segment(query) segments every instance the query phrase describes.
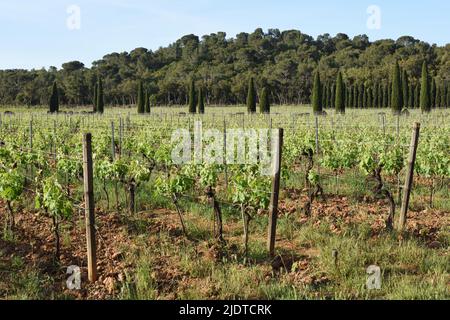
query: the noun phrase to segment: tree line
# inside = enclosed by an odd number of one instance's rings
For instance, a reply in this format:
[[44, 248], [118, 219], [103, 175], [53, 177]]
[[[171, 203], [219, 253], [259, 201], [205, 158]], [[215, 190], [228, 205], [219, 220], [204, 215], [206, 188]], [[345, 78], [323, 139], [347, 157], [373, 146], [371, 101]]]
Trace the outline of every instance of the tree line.
[[[450, 71], [450, 44], [443, 46], [432, 45], [408, 36], [394, 40], [388, 39], [371, 42], [365, 34], [350, 39], [347, 35], [340, 33], [333, 37], [328, 34], [320, 35], [316, 39], [297, 30], [280, 31], [276, 29], [270, 29], [265, 33], [261, 28], [252, 33], [241, 33], [233, 38], [227, 38], [225, 33], [221, 32], [203, 36], [187, 35], [166, 47], [153, 51], [141, 47], [130, 52], [112, 53], [93, 63], [90, 69], [77, 60], [63, 64], [61, 69], [53, 68], [37, 70], [0, 70], [0, 105], [47, 105], [52, 95], [54, 82], [58, 83], [58, 95], [61, 104], [74, 106], [79, 105], [98, 105], [97, 87], [101, 81], [102, 91], [100, 105], [138, 105], [147, 110], [146, 101], [151, 105], [188, 105], [194, 100], [191, 94], [192, 80], [195, 87], [196, 105], [201, 91], [205, 104], [242, 104], [247, 101], [249, 83], [253, 77], [256, 99], [264, 93], [272, 104], [309, 104], [313, 95], [314, 74], [318, 71], [323, 85], [321, 98], [323, 107], [334, 107], [336, 90], [339, 84], [338, 92], [344, 91], [343, 102], [347, 107], [384, 106], [392, 102], [389, 96], [392, 89], [392, 67], [398, 61], [401, 81], [402, 107], [421, 104], [416, 98], [420, 96], [423, 62], [427, 64], [430, 87], [430, 99], [433, 106], [448, 106]], [[342, 86], [338, 80], [340, 73], [343, 80]]]
[[394, 113], [399, 114], [408, 109], [419, 108], [424, 112], [429, 112], [434, 108], [445, 108], [450, 107], [450, 91], [448, 86], [437, 84], [435, 79], [430, 78], [426, 61], [424, 61], [422, 65], [420, 82], [415, 84], [410, 82], [407, 71], [401, 69], [398, 62], [396, 62], [389, 80], [387, 84], [375, 83], [373, 86], [367, 87], [363, 84], [351, 84], [344, 82], [342, 72], [339, 71], [336, 81], [332, 83], [321, 83], [319, 70], [317, 71], [314, 78], [311, 102], [314, 112], [319, 114], [322, 113], [324, 108], [333, 108], [339, 113], [345, 113], [346, 108], [391, 108]]

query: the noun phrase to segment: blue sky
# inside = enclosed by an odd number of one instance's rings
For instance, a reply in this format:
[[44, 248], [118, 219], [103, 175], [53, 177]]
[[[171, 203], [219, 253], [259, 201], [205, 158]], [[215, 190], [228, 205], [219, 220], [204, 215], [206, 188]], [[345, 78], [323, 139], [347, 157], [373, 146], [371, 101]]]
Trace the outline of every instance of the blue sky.
[[[444, 45], [450, 42], [450, 0], [409, 1], [405, 0], [307, 0], [169, 0], [0, 0], [0, 69], [21, 68], [27, 69], [54, 66], [60, 68], [62, 63], [73, 60], [78, 60], [90, 66], [92, 62], [111, 52], [130, 51], [138, 46], [153, 49], [170, 44], [185, 34], [195, 33], [199, 36], [220, 31], [226, 32], [228, 37], [233, 37], [241, 31], [251, 32], [258, 28], [298, 29], [315, 37], [320, 34], [327, 33], [334, 35], [340, 32], [346, 33], [352, 37], [359, 34], [367, 34], [371, 40], [390, 38], [396, 39], [403, 35], [410, 35], [430, 43]], [[65, 24], [69, 16], [66, 9], [71, 5], [77, 5], [81, 10], [81, 30], [69, 30]], [[381, 30], [372, 30], [367, 27], [368, 14], [366, 9], [371, 5], [377, 5], [381, 10]]]

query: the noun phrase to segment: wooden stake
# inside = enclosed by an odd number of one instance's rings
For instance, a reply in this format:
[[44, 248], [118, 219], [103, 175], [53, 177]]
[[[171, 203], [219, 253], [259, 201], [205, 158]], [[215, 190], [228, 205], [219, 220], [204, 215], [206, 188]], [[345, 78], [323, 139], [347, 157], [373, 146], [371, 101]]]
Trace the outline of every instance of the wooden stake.
[[398, 227], [399, 231], [402, 231], [405, 227], [407, 219], [407, 214], [409, 206], [411, 190], [413, 185], [414, 172], [414, 168], [416, 159], [418, 145], [420, 132], [420, 127], [421, 127], [420, 123], [415, 123], [414, 125], [412, 137], [408, 162], [404, 192]]
[[316, 152], [318, 155], [320, 151], [319, 140], [319, 123], [318, 116], [315, 116], [315, 140], [316, 148]]
[[115, 134], [114, 123], [112, 120], [111, 125], [111, 151], [112, 161], [116, 160], [115, 159], [115, 139], [114, 132]]
[[281, 166], [282, 154], [283, 138], [284, 130], [279, 128], [276, 137], [276, 149], [276, 154], [272, 154], [273, 160], [273, 168], [272, 189], [269, 214], [268, 240], [267, 244], [270, 257], [273, 257], [275, 252], [276, 230], [277, 219], [278, 213], [278, 205], [280, 186]]
[[91, 145], [92, 139], [92, 135], [88, 133], [84, 135], [83, 144], [83, 162], [84, 184], [85, 214], [86, 233], [87, 249], [88, 271], [88, 278], [90, 282], [95, 282], [97, 279], [96, 245], [95, 228], [95, 213], [94, 202], [93, 179], [92, 147]]

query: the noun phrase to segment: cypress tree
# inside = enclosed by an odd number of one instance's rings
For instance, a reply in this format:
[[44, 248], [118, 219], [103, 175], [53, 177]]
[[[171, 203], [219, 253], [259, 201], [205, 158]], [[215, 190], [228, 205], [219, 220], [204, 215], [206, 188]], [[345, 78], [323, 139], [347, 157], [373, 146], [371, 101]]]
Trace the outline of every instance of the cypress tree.
[[333, 85], [332, 83], [328, 83], [327, 87], [326, 98], [326, 106], [323, 107], [328, 109], [331, 108], [332, 108], [333, 103], [332, 103], [334, 95], [333, 90]]
[[441, 108], [441, 86], [437, 85], [436, 85], [436, 89], [435, 102], [435, 107], [437, 108]]
[[365, 88], [364, 86], [363, 97], [363, 108], [368, 108], [368, 88]]
[[430, 95], [430, 100], [431, 106], [432, 108], [436, 108], [435, 102], [436, 100], [436, 83], [434, 77], [431, 82]]
[[383, 105], [383, 106], [385, 109], [389, 108], [389, 85], [385, 84], [384, 87]]
[[333, 108], [334, 104], [334, 85], [333, 83], [329, 83], [328, 85], [327, 96], [327, 103], [326, 108]]
[[447, 98], [447, 90], [448, 92], [447, 84], [445, 82], [442, 84], [442, 88], [441, 93], [442, 91], [441, 98], [441, 104], [442, 108], [446, 108], [448, 107]]
[[336, 91], [335, 87], [336, 87], [334, 83], [330, 86], [329, 90], [330, 94], [329, 104], [329, 108], [335, 109], [335, 97]]
[[145, 98], [143, 86], [143, 82], [141, 81], [139, 81], [138, 87], [137, 106], [137, 110], [139, 114], [144, 114], [146, 109], [145, 106], [146, 103]]
[[98, 81], [97, 81], [94, 86], [94, 90], [93, 105], [93, 112], [96, 113], [97, 111], [97, 97], [98, 85]]
[[384, 87], [380, 82], [378, 92], [379, 96], [378, 101], [379, 108], [383, 108], [384, 104]]
[[448, 108], [450, 107], [450, 91], [449, 84], [447, 84], [446, 88], [446, 92], [445, 107]]
[[387, 98], [388, 96], [387, 103], [387, 108], [391, 108], [391, 104], [392, 90], [392, 82], [389, 82], [387, 90]]
[[145, 108], [145, 113], [151, 113], [150, 100], [150, 96], [148, 91], [146, 91], [145, 94], [145, 103], [144, 110]]
[[362, 109], [363, 107], [364, 109], [364, 98], [365, 94], [364, 93], [365, 89], [364, 84], [361, 84], [359, 88], [358, 99], [358, 108]]
[[260, 103], [259, 107], [260, 109], [260, 113], [265, 114], [270, 114], [270, 106], [268, 90], [265, 86], [261, 91], [261, 95], [259, 103]]
[[344, 90], [343, 83], [342, 74], [339, 70], [336, 82], [335, 95], [335, 109], [337, 113], [345, 113], [344, 94]]
[[194, 114], [196, 113], [197, 102], [196, 95], [195, 82], [193, 78], [192, 77], [189, 89], [189, 113]]
[[378, 108], [378, 85], [376, 84], [374, 85], [373, 94], [373, 98], [372, 107], [374, 108]]
[[373, 93], [372, 88], [369, 87], [367, 90], [367, 104], [368, 108], [372, 108], [374, 107], [373, 104]]
[[100, 77], [98, 81], [97, 98], [97, 112], [101, 113], [102, 115], [104, 112], [104, 96], [102, 80]]
[[418, 82], [415, 87], [414, 98], [414, 108], [418, 109], [419, 107], [420, 109], [420, 86]]
[[247, 99], [246, 104], [247, 102], [247, 109], [248, 113], [256, 113], [256, 93], [254, 83], [254, 79], [252, 78], [250, 78], [248, 86]]
[[59, 97], [57, 84], [56, 80], [53, 84], [52, 89], [52, 91], [49, 104], [49, 109], [50, 113], [55, 113], [59, 112]]
[[409, 82], [408, 75], [406, 71], [407, 70], [403, 70], [402, 83], [402, 91], [403, 97], [402, 95], [403, 105], [404, 108], [408, 108], [409, 92]]
[[353, 105], [354, 89], [353, 85], [349, 87], [349, 95], [348, 106], [349, 108], [353, 108]]
[[328, 85], [325, 83], [321, 83], [321, 98], [322, 106], [324, 109], [327, 108], [328, 104]]
[[441, 106], [444, 108], [448, 108], [450, 106], [448, 102], [448, 87], [446, 83], [444, 83], [442, 89]]
[[327, 108], [328, 106], [328, 85], [325, 83], [321, 85], [321, 92], [323, 93], [321, 99], [322, 104], [323, 108]]
[[403, 105], [401, 80], [400, 77], [400, 68], [398, 63], [397, 61], [393, 71], [392, 82], [391, 104], [392, 111], [396, 114], [400, 114], [402, 110]]
[[408, 102], [408, 108], [414, 108], [414, 88], [412, 84], [409, 85]]
[[348, 83], [344, 83], [345, 99], [345, 104], [344, 104], [346, 108], [348, 108], [350, 107], [351, 99], [351, 87]]
[[443, 108], [447, 108], [450, 107], [450, 96], [449, 91], [448, 84], [444, 83], [444, 86], [442, 91], [443, 95], [441, 100], [441, 104]]
[[423, 113], [424, 112], [430, 112], [431, 110], [430, 88], [429, 76], [428, 75], [427, 65], [425, 61], [424, 60], [422, 67], [421, 87], [420, 96], [420, 107]]
[[322, 105], [322, 97], [320, 77], [319, 71], [316, 71], [315, 77], [314, 78], [312, 96], [312, 107], [315, 114], [320, 114], [323, 112]]
[[200, 87], [199, 89], [198, 96], [198, 113], [200, 114], [204, 114], [205, 112], [205, 108], [204, 93], [203, 88]]

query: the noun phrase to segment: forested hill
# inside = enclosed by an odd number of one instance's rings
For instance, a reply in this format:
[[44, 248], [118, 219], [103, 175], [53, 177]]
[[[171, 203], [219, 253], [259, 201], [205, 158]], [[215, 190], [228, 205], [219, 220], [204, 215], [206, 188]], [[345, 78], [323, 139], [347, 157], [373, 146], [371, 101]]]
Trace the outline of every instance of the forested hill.
[[393, 40], [370, 41], [365, 34], [350, 39], [346, 34], [338, 34], [334, 37], [327, 34], [320, 36], [316, 39], [297, 30], [281, 31], [271, 28], [266, 34], [261, 28], [252, 33], [241, 33], [229, 40], [224, 32], [203, 36], [187, 35], [167, 47], [161, 48], [153, 52], [143, 48], [138, 48], [130, 52], [112, 53], [95, 62], [90, 70], [78, 61], [65, 63], [60, 70], [54, 67], [47, 70], [0, 70], [0, 104], [40, 105], [48, 103], [53, 81], [57, 80], [62, 103], [73, 105], [91, 104], [97, 76], [103, 79], [106, 104], [135, 104], [139, 80], [143, 80], [145, 88], [150, 92], [152, 103], [163, 104], [186, 104], [190, 79], [194, 77], [198, 85], [204, 88], [207, 103], [222, 104], [245, 103], [249, 78], [254, 77], [257, 88], [264, 86], [269, 88], [273, 103], [309, 103], [314, 71], [319, 68], [323, 83], [334, 82], [340, 68], [346, 84], [372, 86], [388, 84], [396, 60], [407, 73], [413, 85], [420, 81], [422, 62], [427, 61], [430, 74], [435, 80], [437, 86], [447, 88], [450, 77], [450, 44], [440, 47], [406, 36]]

